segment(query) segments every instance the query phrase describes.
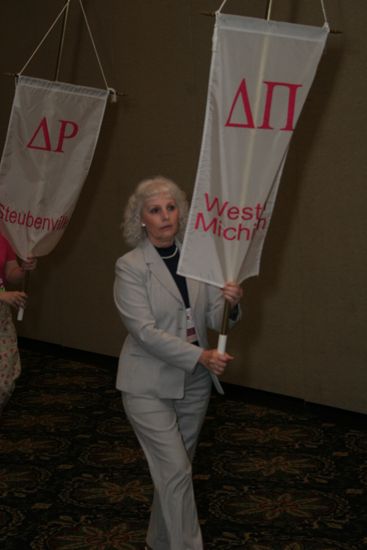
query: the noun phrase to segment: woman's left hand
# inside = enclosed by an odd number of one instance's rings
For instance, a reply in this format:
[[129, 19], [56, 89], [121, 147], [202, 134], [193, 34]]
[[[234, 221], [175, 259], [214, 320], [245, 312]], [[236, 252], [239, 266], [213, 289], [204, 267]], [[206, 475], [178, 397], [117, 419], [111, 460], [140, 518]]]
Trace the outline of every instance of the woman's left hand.
[[223, 295], [225, 299], [229, 302], [232, 307], [235, 307], [240, 301], [243, 295], [243, 290], [240, 285], [234, 282], [227, 282], [222, 289]]

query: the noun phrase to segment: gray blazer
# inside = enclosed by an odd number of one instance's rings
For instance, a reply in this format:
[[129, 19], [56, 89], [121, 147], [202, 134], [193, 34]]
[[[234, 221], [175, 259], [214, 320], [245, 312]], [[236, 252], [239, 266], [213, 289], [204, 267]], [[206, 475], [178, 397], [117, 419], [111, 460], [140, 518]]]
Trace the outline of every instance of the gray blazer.
[[[187, 278], [187, 285], [192, 313], [200, 347], [186, 342], [186, 308], [177, 286], [165, 264], [149, 240], [145, 239], [140, 245], [117, 260], [115, 269], [114, 300], [128, 333], [120, 353], [116, 385], [119, 390], [134, 394], [157, 396], [161, 398], [183, 398], [185, 375], [192, 373], [196, 367], [203, 348], [208, 348], [207, 327], [219, 331], [221, 325], [224, 302], [221, 292], [218, 288]], [[223, 394], [222, 388], [216, 376], [211, 375], [217, 390]]]

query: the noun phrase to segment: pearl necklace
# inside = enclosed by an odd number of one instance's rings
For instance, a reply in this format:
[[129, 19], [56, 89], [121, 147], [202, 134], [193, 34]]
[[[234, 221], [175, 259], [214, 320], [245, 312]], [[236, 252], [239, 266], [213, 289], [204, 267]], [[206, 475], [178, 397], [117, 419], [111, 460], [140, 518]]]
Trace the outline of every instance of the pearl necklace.
[[161, 256], [162, 259], [170, 259], [174, 257], [177, 253], [178, 252], [178, 248], [176, 244], [176, 246], [175, 251], [171, 254], [167, 256]]

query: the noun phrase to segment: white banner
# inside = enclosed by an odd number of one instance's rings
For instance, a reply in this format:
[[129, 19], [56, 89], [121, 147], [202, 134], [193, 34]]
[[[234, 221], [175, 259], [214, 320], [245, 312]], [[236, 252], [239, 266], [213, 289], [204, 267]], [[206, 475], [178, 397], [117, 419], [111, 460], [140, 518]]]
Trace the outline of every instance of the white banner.
[[203, 138], [193, 197], [178, 270], [181, 275], [219, 286], [230, 280], [238, 282], [258, 274], [262, 248], [270, 220], [290, 140], [314, 77], [329, 31], [327, 23], [322, 28], [236, 16], [217, 14], [213, 38], [213, 49]]
[[0, 167], [0, 231], [8, 238], [18, 255], [24, 259], [29, 255], [40, 256], [48, 254], [60, 240], [68, 224], [91, 164], [101, 125], [109, 91], [20, 76], [17, 82], [7, 135]]

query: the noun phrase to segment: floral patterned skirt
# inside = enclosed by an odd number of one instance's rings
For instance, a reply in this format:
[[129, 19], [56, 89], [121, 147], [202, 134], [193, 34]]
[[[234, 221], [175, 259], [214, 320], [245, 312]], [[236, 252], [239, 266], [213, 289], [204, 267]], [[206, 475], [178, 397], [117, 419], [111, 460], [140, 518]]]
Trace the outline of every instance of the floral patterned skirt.
[[0, 301], [0, 413], [14, 390], [15, 381], [19, 376], [21, 372], [21, 367], [17, 341], [17, 336], [10, 308], [6, 303]]

